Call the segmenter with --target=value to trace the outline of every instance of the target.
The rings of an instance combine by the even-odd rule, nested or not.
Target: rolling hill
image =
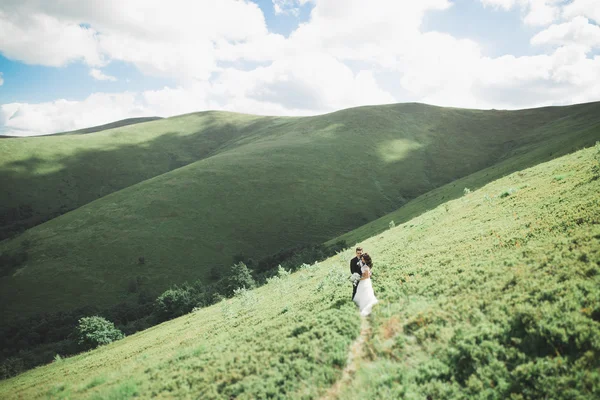
[[[58,133],[54,135],[67,135],[86,134],[98,132],[105,130],[117,128],[136,124],[158,120],[163,119],[160,117],[139,117],[137,118],[130,118],[117,121],[105,124],[77,130],[69,132]]]
[[[201,398],[205,399],[302,398],[436,398],[592,399],[600,394],[600,144],[528,169],[515,172],[362,242],[363,247],[374,257],[373,286],[380,301],[369,318],[362,321],[350,300],[348,261],[352,256],[351,249],[319,264],[303,266],[297,273],[275,279],[264,286],[136,334],[90,352],[58,361],[0,382],[0,398]]]
[[[23,148],[5,139],[22,158],[34,148],[49,149],[25,167],[14,161],[5,165],[2,174],[9,187],[17,186],[13,198],[32,198],[39,204],[61,198],[52,189],[63,174],[71,174],[74,184],[63,189],[80,207],[0,243],[2,254],[25,254],[18,264],[5,269],[0,280],[1,317],[71,309],[85,305],[107,306],[138,297],[127,289],[133,279],[147,292],[157,294],[173,283],[198,279],[209,280],[208,270],[230,266],[236,253],[257,259],[297,245],[324,242],[385,215],[430,190],[488,168],[488,172],[473,178],[473,189],[502,175],[592,144],[600,138],[600,103],[514,111],[486,111],[443,108],[417,104],[404,104],[355,108],[321,116],[300,118],[260,117],[218,112],[193,114],[84,135],[28,139]],[[58,156],[72,139],[91,140],[71,149],[72,162],[63,163]],[[180,154],[181,166],[167,172],[170,152]],[[444,196],[421,207],[422,211],[449,197]],[[108,189],[101,186],[114,179],[120,183]],[[463,187],[448,190],[448,196],[456,196]],[[103,149],[86,151],[92,144]],[[88,189],[96,194],[85,198]]]
[[[0,141],[0,201],[0,239],[13,236],[27,229],[114,192],[140,182],[207,157],[229,142],[255,131],[254,121],[265,119],[252,116],[207,112],[105,129],[117,123],[89,129],[102,131],[83,130],[39,137],[8,138]]]

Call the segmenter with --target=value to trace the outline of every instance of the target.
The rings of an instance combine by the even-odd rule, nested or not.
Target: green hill
[[[302,267],[298,273],[275,279],[260,288],[139,333],[99,349],[41,367],[0,383],[0,398],[201,398],[205,399],[302,398],[436,398],[592,399],[600,396],[600,156],[600,145],[506,176],[360,243],[374,258],[373,286],[380,301],[369,318],[361,321],[351,302],[348,266],[351,249],[320,264]]]
[[[136,124],[158,120],[163,119],[160,117],[140,117],[138,118],[130,118],[117,121],[110,123],[87,128],[77,130],[69,132],[59,133],[55,135],[63,135],[86,134],[93,133],[105,130],[117,128]]]
[[[162,117],[139,117],[137,118],[130,118],[117,121],[105,124],[82,129],[67,132],[53,133],[52,136],[66,135],[87,134],[115,128],[147,122],[158,120],[162,119]],[[23,136],[0,135],[0,139],[17,138],[23,138]],[[39,135],[42,136],[49,136],[47,135]],[[36,137],[34,136],[26,136],[29,137]]]
[[[256,127],[252,122],[261,121],[259,125],[269,119],[238,114],[205,112],[112,128],[115,123],[85,130],[39,137],[9,138],[0,141],[0,203],[0,239],[6,238],[114,192],[212,155],[220,148],[254,131]],[[102,130],[91,133],[97,128]]]
[[[286,118],[258,117],[226,113],[200,113],[86,135],[31,139],[49,141],[39,148],[51,148],[54,139],[88,138],[98,145],[106,146],[103,168],[111,171],[105,178],[123,177],[123,185],[143,178],[137,173],[157,157],[165,162],[170,148],[196,152],[187,165],[119,190],[31,229],[16,238],[0,243],[0,252],[17,261],[4,268],[0,283],[1,312],[3,317],[72,309],[86,305],[108,306],[124,301],[136,301],[139,295],[128,290],[131,282],[139,282],[140,289],[154,296],[173,283],[200,279],[210,281],[209,270],[228,267],[237,253],[257,260],[285,249],[304,244],[321,243],[382,216],[426,192],[490,166],[502,164],[506,173],[594,143],[600,136],[600,102],[581,105],[517,111],[482,111],[444,108],[415,104],[363,107],[310,118]],[[71,148],[78,162],[52,172],[57,163],[41,163],[32,175],[44,181],[38,199],[41,203],[60,174],[84,174],[88,167],[79,172],[75,166],[93,158],[82,148]],[[97,177],[90,175],[86,187],[97,187],[96,196],[102,195]],[[497,177],[493,174],[478,180],[479,185]],[[79,183],[69,192],[79,199]],[[17,172],[5,175],[19,183]],[[154,140],[144,137],[146,129],[154,134]],[[64,142],[56,142],[62,152],[65,148]],[[32,187],[18,186],[26,192]],[[46,175],[37,175],[46,168]]]

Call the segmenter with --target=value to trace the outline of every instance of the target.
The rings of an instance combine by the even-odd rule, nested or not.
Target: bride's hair
[[[372,269],[373,265],[372,260],[369,254],[367,253],[363,253],[362,256],[362,260],[363,258],[367,266],[371,269]]]

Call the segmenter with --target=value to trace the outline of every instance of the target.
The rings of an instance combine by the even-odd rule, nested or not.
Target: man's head
[[[356,250],[356,257],[360,259],[362,255],[363,251],[362,247],[357,247]]]

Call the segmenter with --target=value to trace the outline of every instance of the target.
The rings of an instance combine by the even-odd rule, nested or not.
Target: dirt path
[[[354,376],[358,368],[360,360],[364,357],[364,343],[371,329],[369,322],[367,318],[361,318],[361,330],[359,336],[352,344],[349,351],[347,361],[341,377],[319,400],[330,400],[337,399],[342,388],[350,383]]]

